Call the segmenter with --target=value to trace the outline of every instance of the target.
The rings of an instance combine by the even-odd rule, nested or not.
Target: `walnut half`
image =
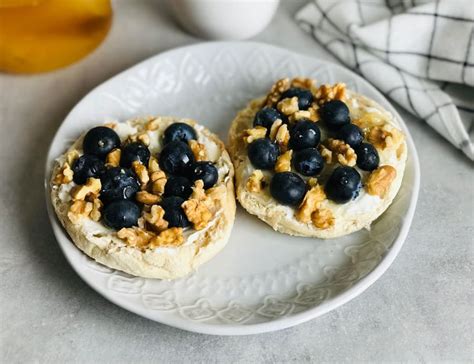
[[[326,199],[326,195],[322,186],[317,184],[309,190],[306,194],[301,205],[295,214],[296,219],[301,222],[306,223],[310,222],[312,213],[318,209],[321,203]]]
[[[371,143],[377,148],[383,150],[388,147],[397,147],[402,142],[403,138],[403,134],[397,129],[386,124],[382,126],[374,126],[370,128],[366,134],[367,139]]]
[[[329,138],[326,143],[326,147],[332,152],[331,155],[335,156],[337,160],[341,165],[348,166],[355,166],[357,160],[357,156],[354,150],[347,144],[342,140],[337,139]],[[326,160],[328,154],[324,150],[324,148],[321,148],[320,151],[325,153],[326,157],[323,156]]]
[[[397,173],[395,168],[389,165],[383,165],[372,171],[367,180],[365,187],[369,195],[376,195],[382,198],[384,198],[389,189],[392,182],[396,177]]]

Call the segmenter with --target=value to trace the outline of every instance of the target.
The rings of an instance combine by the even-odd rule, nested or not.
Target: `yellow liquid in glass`
[[[0,0],[0,71],[19,73],[32,73],[52,70],[72,63],[88,54],[100,44],[110,29],[112,18],[112,12],[110,0]]]

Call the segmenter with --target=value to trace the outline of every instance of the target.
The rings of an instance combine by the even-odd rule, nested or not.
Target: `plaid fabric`
[[[473,127],[474,121],[474,0],[313,0],[297,13],[296,18],[303,28],[344,63],[360,74],[384,93],[410,112],[425,121],[474,161]]]

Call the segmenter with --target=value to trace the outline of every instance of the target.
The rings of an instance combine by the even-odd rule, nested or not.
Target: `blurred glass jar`
[[[112,12],[110,0],[0,0],[0,70],[15,73],[31,73],[47,71],[68,65],[87,55],[101,43],[110,29],[112,18]]]

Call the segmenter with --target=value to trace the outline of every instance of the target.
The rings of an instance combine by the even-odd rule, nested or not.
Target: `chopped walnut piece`
[[[403,154],[405,150],[405,144],[403,143],[401,143],[397,149],[396,152],[397,159],[400,160],[400,159]]]
[[[332,151],[325,146],[324,144],[320,144],[318,147],[318,149],[326,164],[331,164],[332,162]]]
[[[204,189],[204,183],[201,179],[194,181],[194,186],[192,187],[192,191],[193,191],[190,197],[190,199],[192,199],[205,200],[207,197],[206,193]]]
[[[291,171],[291,163],[293,150],[289,150],[279,156],[276,162],[275,167],[275,172],[284,172]]]
[[[259,192],[264,188],[265,184],[265,180],[262,171],[257,169],[253,171],[253,172],[249,177],[246,183],[246,189],[250,192]]]
[[[101,210],[103,206],[103,204],[99,198],[95,198],[92,202],[93,206],[92,210],[90,213],[90,218],[94,221],[99,221],[101,217]]]
[[[311,115],[310,111],[306,110],[299,110],[289,116],[289,121],[293,123],[297,122],[298,120],[305,119],[310,119]]]
[[[269,136],[271,140],[274,140],[276,136],[278,130],[283,123],[281,119],[276,119],[273,123],[270,129]]]
[[[281,112],[286,115],[290,115],[298,111],[299,110],[298,103],[298,98],[295,96],[290,98],[286,98],[277,103],[277,109]]]
[[[308,110],[310,113],[310,115],[308,119],[314,122],[320,121],[319,120],[319,107],[316,103],[312,102],[314,103],[308,108]]]
[[[177,227],[173,227],[162,231],[159,235],[152,238],[148,246],[152,248],[160,247],[164,247],[179,246],[184,242],[183,229]]]
[[[322,202],[326,199],[326,195],[322,186],[317,184],[308,191],[306,193],[302,203],[298,209],[295,214],[296,219],[304,223],[307,223],[311,221],[311,216],[313,212],[317,210],[320,206],[321,202]]]
[[[73,224],[77,224],[80,220],[81,219],[85,217],[88,217],[91,212],[93,209],[93,204],[94,203],[83,200],[75,200],[71,205],[67,214],[67,215],[69,219]]]
[[[308,186],[312,187],[316,187],[318,183],[318,179],[314,177],[310,177],[307,182]]]
[[[257,126],[254,128],[244,130],[243,134],[243,138],[245,142],[249,144],[256,140],[257,139],[265,138],[267,131],[266,127],[261,126]]]
[[[106,166],[109,167],[117,167],[120,165],[121,151],[119,148],[116,148],[107,154],[106,159]]]
[[[117,236],[121,239],[125,240],[127,244],[134,247],[143,248],[147,246],[152,238],[156,236],[152,233],[147,231],[139,227],[132,227],[130,228],[122,228],[117,232]]]
[[[68,162],[65,162],[58,173],[56,175],[53,180],[53,183],[57,185],[70,183],[73,179],[73,172]]]
[[[101,183],[100,179],[94,178],[88,178],[85,185],[78,185],[71,189],[71,194],[70,192],[71,197],[75,200],[84,200],[90,196],[95,198],[99,195],[101,188]]]
[[[165,229],[168,228],[168,223],[164,218],[165,211],[164,210],[161,206],[157,205],[152,205],[151,208],[150,212],[144,212],[143,215],[144,220],[152,227],[154,231],[160,232]]]
[[[146,191],[140,191],[136,193],[136,201],[137,201],[144,204],[148,204],[150,205],[158,203],[161,199],[161,197],[153,194]]]
[[[388,147],[396,147],[400,144],[403,139],[403,134],[397,129],[386,124],[382,126],[374,126],[369,129],[366,134],[366,137],[370,143],[371,143],[377,148],[383,150]]]
[[[131,135],[127,138],[127,142],[139,142],[147,146],[150,144],[150,138],[147,132],[145,131],[146,132],[141,132]]]
[[[303,88],[311,90],[311,89],[315,88],[316,84],[316,81],[312,79],[308,78],[298,77],[296,77],[291,80],[291,87]]]
[[[151,156],[148,163],[148,168],[149,174],[152,174],[154,172],[162,171],[161,170],[159,166],[158,161],[154,156]]]
[[[79,153],[77,150],[73,149],[66,153],[66,154],[65,158],[67,163],[71,166],[72,166],[75,161],[75,160],[79,158]]]
[[[149,131],[153,131],[157,129],[159,125],[159,119],[155,118],[151,118],[145,125],[145,129]]]
[[[311,215],[311,219],[313,223],[314,226],[320,229],[327,229],[332,227],[335,223],[335,218],[330,209],[321,208],[317,208]]]
[[[348,166],[355,166],[357,160],[357,156],[354,150],[347,144],[342,140],[330,138],[326,140],[326,145],[329,150],[334,153],[337,160],[341,165]]]
[[[279,127],[275,136],[275,141],[280,147],[280,148],[284,153],[287,149],[290,137],[288,127],[285,123]]]
[[[137,161],[133,161],[132,164],[132,170],[135,172],[142,187],[147,185],[150,179],[150,177],[147,169],[144,165]]]
[[[269,106],[273,106],[274,105],[279,101],[282,94],[284,92],[290,88],[290,82],[289,78],[285,78],[277,81],[272,87],[265,101],[265,105]]]
[[[382,198],[384,198],[389,189],[392,182],[396,177],[397,173],[395,168],[389,165],[383,165],[372,171],[368,177],[365,187],[369,195],[376,195]]]
[[[109,127],[107,128],[115,129],[117,125],[117,123],[115,122],[111,122],[103,124],[104,127]]]
[[[333,85],[324,84],[320,86],[316,93],[316,97],[320,105],[326,102],[333,100],[340,100],[344,101],[346,92],[346,85],[343,83],[337,83]]]
[[[189,199],[182,204],[182,207],[189,221],[192,223],[195,230],[201,230],[206,227],[209,222],[212,218],[212,214],[204,202],[200,200],[194,199]]]
[[[160,195],[164,193],[164,189],[167,181],[166,175],[164,171],[158,170],[160,171],[153,172],[150,176],[150,181],[152,182],[151,187],[152,193],[156,195]]]
[[[204,161],[208,159],[205,145],[196,141],[191,139],[188,143],[192,151],[194,156],[197,161]]]
[[[384,124],[385,123],[383,115],[379,112],[366,112],[364,113],[358,117],[353,119],[352,123],[356,125],[363,130],[368,128],[371,126],[380,126]]]

